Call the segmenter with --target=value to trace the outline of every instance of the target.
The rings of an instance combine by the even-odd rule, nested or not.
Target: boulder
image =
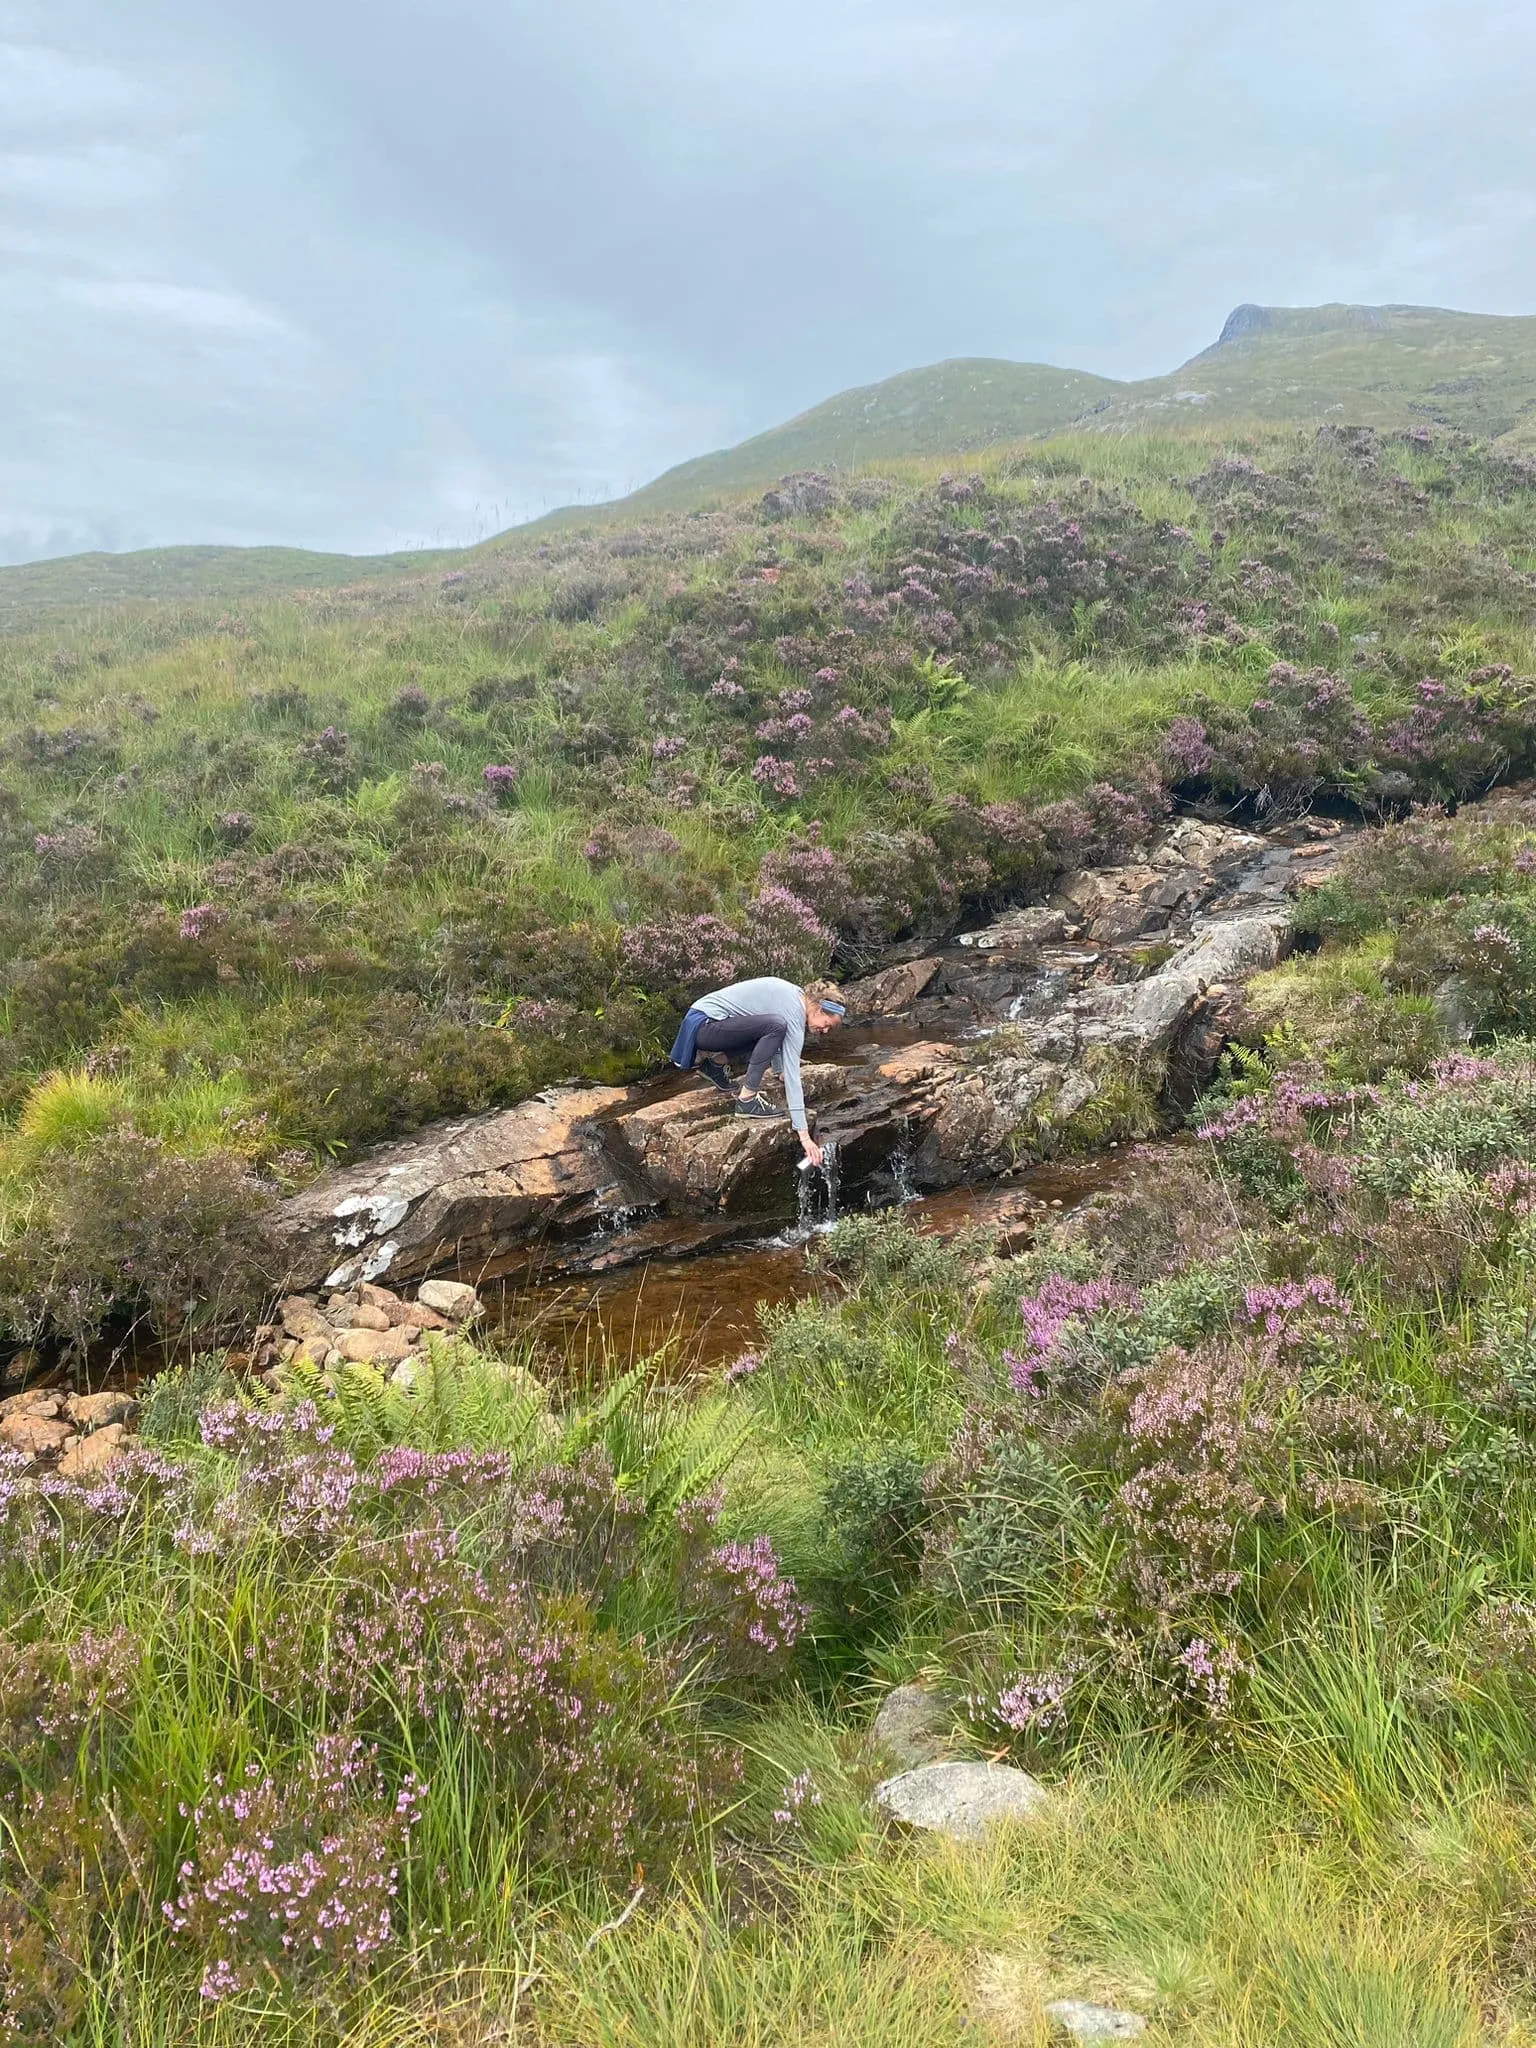
[[[871,1748],[892,1763],[907,1768],[937,1761],[942,1755],[953,1718],[952,1709],[943,1695],[916,1682],[895,1687],[883,1700],[870,1731]]]
[[[425,1281],[418,1290],[417,1300],[427,1311],[444,1317],[451,1323],[461,1323],[474,1318],[481,1310],[482,1304],[475,1288],[467,1283],[439,1279]]]
[[[22,1388],[28,1379],[41,1370],[43,1362],[39,1353],[33,1348],[27,1347],[15,1352],[0,1365],[0,1390]]]
[[[0,1419],[0,1443],[29,1457],[51,1457],[75,1439],[75,1430],[66,1422],[34,1414],[18,1413]]]
[[[62,1405],[62,1415],[80,1430],[88,1432],[126,1423],[138,1413],[139,1404],[133,1396],[122,1391],[67,1396]]]
[[[590,1230],[635,1201],[635,1191],[623,1185],[593,1130],[593,1119],[626,1103],[626,1090],[601,1087],[553,1088],[508,1111],[452,1120],[371,1152],[279,1205],[276,1216],[294,1284],[340,1287],[390,1276],[391,1283],[424,1276],[462,1262],[480,1264],[540,1234]]]
[[[386,1311],[365,1303],[336,1313],[332,1319],[337,1327],[358,1330],[384,1331],[390,1329],[392,1320]]]
[[[961,1841],[980,1839],[995,1822],[1037,1817],[1048,1804],[1048,1793],[1034,1778],[1011,1766],[982,1762],[935,1762],[911,1769],[876,1786],[874,1803],[891,1817],[914,1827]]]
[[[845,990],[852,1018],[893,1016],[907,1010],[932,984],[942,965],[940,956],[934,956],[899,964],[848,985]]]
[[[1146,2033],[1147,2022],[1144,2016],[1133,2011],[1107,2007],[1076,1999],[1060,1999],[1046,2004],[1043,2011],[1058,2028],[1079,2041],[1095,2042],[1136,2038]]]
[[[58,1390],[34,1389],[17,1394],[0,1401],[0,1422],[12,1417],[31,1416],[43,1419],[54,1419],[59,1415],[64,1397]]]
[[[1010,952],[1031,950],[1066,937],[1069,922],[1067,912],[1060,906],[1037,905],[1010,911],[983,928],[959,935],[958,943],[962,947],[984,952],[997,950]]]
[[[397,1361],[405,1358],[411,1350],[411,1341],[406,1331],[401,1329],[354,1329],[338,1333],[334,1348],[342,1360],[359,1363],[380,1363]]]
[[[61,1476],[74,1479],[86,1478],[103,1472],[127,1449],[129,1440],[124,1426],[118,1422],[111,1422],[75,1439],[63,1453],[58,1469]]]
[[[290,1338],[301,1341],[307,1338],[329,1334],[331,1326],[316,1304],[300,1296],[290,1296],[281,1303],[279,1311],[282,1327]]]

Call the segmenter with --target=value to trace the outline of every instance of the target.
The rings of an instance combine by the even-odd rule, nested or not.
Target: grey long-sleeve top
[[[701,997],[691,1006],[717,1021],[760,1015],[783,1019],[786,1027],[781,1054],[773,1064],[782,1077],[786,1102],[795,1130],[803,1134],[808,1131],[800,1069],[800,1056],[806,1029],[805,1010],[800,987],[779,977],[757,977],[728,986]]]

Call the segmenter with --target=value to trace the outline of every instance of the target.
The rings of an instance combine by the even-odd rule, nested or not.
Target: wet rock
[[[401,1360],[407,1356],[411,1348],[411,1340],[404,1328],[379,1330],[371,1329],[352,1329],[338,1334],[334,1348],[342,1360],[358,1363],[381,1363]]]
[[[75,1439],[76,1432],[68,1422],[30,1413],[16,1413],[0,1419],[0,1443],[31,1458],[46,1458],[55,1455]]]
[[[906,963],[901,963],[848,985],[846,991],[851,1015],[855,1018],[895,1016],[908,1009],[932,984],[942,965],[941,959],[936,955]]]
[[[100,1393],[68,1396],[62,1404],[62,1415],[79,1429],[88,1432],[126,1423],[138,1414],[139,1402],[131,1395],[121,1390]]]
[[[106,1470],[128,1448],[129,1439],[125,1428],[121,1422],[112,1422],[76,1438],[63,1453],[58,1468],[60,1476],[76,1479],[94,1476]]]
[[[876,1786],[874,1802],[888,1815],[911,1826],[962,1841],[979,1839],[989,1827],[1000,1821],[1035,1817],[1048,1805],[1048,1793],[1035,1779],[1011,1766],[981,1762],[935,1762],[911,1769]]]
[[[466,1283],[438,1279],[425,1281],[418,1290],[417,1299],[422,1306],[456,1324],[472,1319],[481,1312],[482,1305],[475,1288]]]
[[[871,1747],[892,1763],[907,1768],[939,1761],[945,1747],[953,1717],[948,1701],[939,1692],[916,1682],[895,1687],[882,1702],[870,1732]]]
[[[1127,2010],[1107,2007],[1076,1999],[1061,1999],[1045,2004],[1045,2014],[1063,2031],[1078,2041],[1095,2042],[1136,2038],[1146,2033],[1147,2021],[1141,2014]]]

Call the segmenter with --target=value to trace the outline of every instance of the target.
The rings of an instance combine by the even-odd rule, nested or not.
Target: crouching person
[[[780,1113],[760,1095],[763,1080],[770,1067],[781,1075],[788,1112],[808,1161],[819,1167],[823,1150],[809,1134],[800,1070],[800,1054],[807,1033],[818,1036],[834,1029],[846,1014],[846,1003],[837,984],[822,979],[804,988],[779,977],[760,977],[736,983],[699,998],[686,1014],[671,1055],[673,1065],[697,1072],[734,1100],[736,1115],[771,1119]],[[726,1062],[726,1055],[745,1056],[745,1076],[738,1086]]]

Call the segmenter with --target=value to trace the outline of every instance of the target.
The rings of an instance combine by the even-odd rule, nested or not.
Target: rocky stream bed
[[[789,1300],[809,1288],[802,1247],[841,1210],[903,1204],[916,1226],[949,1235],[975,1222],[1022,1246],[1043,1208],[1078,1203],[1114,1177],[1117,1145],[1154,1105],[1172,1119],[1208,1080],[1226,1040],[1243,980],[1282,957],[1294,895],[1328,876],[1351,827],[1319,818],[1261,835],[1184,817],[1137,863],[1078,872],[1046,904],[1015,910],[932,951],[911,948],[850,989],[851,1020],[802,1071],[830,1173],[801,1172],[790,1124],[738,1120],[712,1088],[670,1069],[631,1088],[560,1085],[508,1110],[432,1125],[327,1173],[276,1212],[289,1275],[279,1319],[253,1334],[249,1363],[263,1371],[302,1353],[320,1366],[343,1358],[406,1372],[423,1333],[474,1315],[561,1351],[598,1347],[639,1356],[668,1344],[689,1363],[714,1362],[751,1347],[759,1302]],[[88,1454],[95,1462],[131,1423],[131,1370],[110,1380],[106,1408],[76,1417],[67,1388],[33,1387],[0,1403],[0,1440],[41,1459],[77,1459],[96,1430],[117,1432]]]

